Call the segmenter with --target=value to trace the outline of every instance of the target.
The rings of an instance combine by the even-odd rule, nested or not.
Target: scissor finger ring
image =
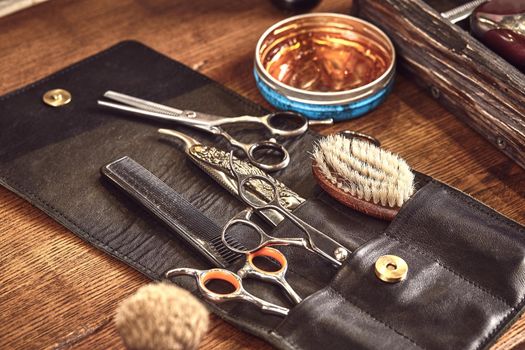
[[[265,312],[276,315],[285,316],[289,313],[289,309],[283,307],[263,300],[251,294],[244,289],[242,285],[242,279],[236,274],[230,271],[222,269],[199,270],[186,268],[177,268],[169,271],[165,273],[166,278],[179,275],[193,275],[196,279],[198,288],[204,297],[209,300],[218,303],[231,300],[237,300],[249,302],[255,304]],[[226,282],[234,288],[234,291],[227,293],[222,293],[213,291],[207,287],[207,283],[213,280],[218,280]]]
[[[288,111],[282,111],[269,114],[263,117],[265,119],[265,123],[266,127],[270,130],[272,134],[276,136],[289,137],[293,137],[298,136],[303,134],[307,131],[309,124],[308,119],[300,114],[294,112]]]
[[[236,273],[242,277],[255,277],[260,279],[266,281],[278,284],[286,291],[289,296],[296,304],[300,303],[302,299],[295,291],[287,281],[285,277],[288,266],[287,258],[278,250],[270,247],[264,247],[256,251],[248,254],[247,253],[245,265]],[[258,257],[265,257],[270,258],[280,264],[277,270],[266,269],[255,264],[254,259]]]

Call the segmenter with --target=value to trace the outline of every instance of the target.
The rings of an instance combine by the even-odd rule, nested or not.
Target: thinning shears
[[[273,136],[292,137],[304,134],[310,125],[332,124],[333,119],[310,121],[298,113],[287,111],[271,113],[263,116],[251,116],[247,115],[234,117],[226,117],[187,110],[183,110],[112,91],[105,91],[104,97],[119,103],[98,100],[98,104],[106,107],[136,114],[154,119],[178,123],[205,131],[215,135],[219,135],[225,138],[234,146],[242,150],[246,155],[251,163],[266,171],[276,171],[284,168],[289,164],[290,158],[287,149],[274,138],[252,143],[244,143],[234,138],[220,126],[236,124],[256,124],[264,127]],[[267,150],[279,157],[277,162],[267,163],[260,160],[256,153]]]
[[[280,316],[285,316],[290,312],[288,308],[266,301],[250,293],[244,289],[242,281],[246,277],[258,278],[262,280],[280,285],[291,299],[297,304],[301,302],[301,298],[289,284],[286,280],[285,276],[288,265],[286,258],[280,251],[270,247],[265,247],[254,252],[246,254],[246,263],[237,273],[221,268],[217,268],[206,270],[201,270],[190,268],[178,268],[170,270],[165,273],[165,278],[170,278],[174,276],[186,275],[195,276],[198,288],[202,295],[208,300],[218,303],[228,301],[243,301],[252,303],[259,307],[264,312]],[[265,257],[270,258],[279,264],[279,268],[275,271],[270,271],[256,265],[253,260],[257,257]],[[214,291],[208,287],[208,283],[214,280],[219,280],[225,282],[231,286],[234,291],[228,292],[224,292]]]

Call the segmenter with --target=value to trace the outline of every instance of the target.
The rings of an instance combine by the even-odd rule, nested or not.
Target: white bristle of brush
[[[321,173],[333,184],[346,193],[363,200],[386,207],[400,207],[414,192],[414,175],[406,162],[400,157],[369,142],[355,138],[348,138],[339,134],[335,134],[322,138],[317,142],[313,152],[313,157]]]

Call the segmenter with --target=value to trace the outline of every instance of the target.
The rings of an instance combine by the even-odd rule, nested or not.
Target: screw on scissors
[[[274,136],[291,137],[301,135],[307,131],[309,125],[330,124],[334,121],[330,119],[315,121],[310,121],[305,117],[297,113],[285,111],[273,113],[262,116],[252,116],[224,117],[192,111],[182,110],[112,91],[107,91],[103,96],[118,103],[98,100],[99,105],[147,117],[152,119],[173,122],[202,130],[226,138],[233,146],[241,149],[252,163],[261,169],[267,171],[276,171],[284,168],[289,164],[290,158],[288,152],[285,147],[273,138],[263,141],[251,143],[244,143],[234,138],[220,127],[223,125],[243,123],[244,124],[255,124],[263,126]],[[276,162],[266,162],[258,160],[257,154],[274,154],[280,159]],[[291,123],[296,127],[287,127]]]
[[[288,283],[285,278],[285,274],[287,269],[287,261],[283,254],[277,250],[269,247],[266,247],[256,252],[247,254],[246,263],[237,273],[224,269],[217,268],[208,270],[200,270],[188,268],[178,268],[170,270],[165,273],[166,278],[182,275],[190,275],[196,278],[198,288],[201,293],[207,300],[218,303],[228,301],[243,301],[252,303],[259,307],[264,312],[285,317],[289,311],[287,308],[271,303],[259,298],[248,292],[243,288],[242,281],[244,277],[254,277],[266,281],[278,284],[282,287],[296,304],[301,302],[301,298]],[[279,269],[275,271],[269,271],[259,268],[254,264],[253,259],[260,256],[269,257],[275,260],[281,265]],[[221,280],[233,287],[233,291],[224,293],[214,291],[207,287],[207,283],[213,280]]]
[[[256,251],[267,246],[278,245],[283,245],[298,246],[317,254],[331,263],[336,266],[340,266],[345,259],[349,256],[349,251],[339,243],[305,222],[284,208],[280,203],[280,199],[279,194],[275,185],[268,177],[258,174],[242,174],[236,171],[233,159],[233,154],[231,151],[230,156],[230,170],[237,180],[239,197],[250,207],[234,217],[223,227],[222,234],[222,240],[225,245],[234,252],[248,254]],[[301,230],[306,237],[279,238],[268,235],[261,227],[250,219],[254,211],[268,210],[269,209],[275,210]],[[234,246],[229,243],[228,234],[235,225],[239,225],[248,226],[256,232],[260,240],[252,247],[238,247]],[[246,194],[246,187],[252,181],[259,181],[263,183],[273,192],[272,197],[267,203],[263,204],[256,203],[249,198]],[[321,243],[323,248],[320,247]]]

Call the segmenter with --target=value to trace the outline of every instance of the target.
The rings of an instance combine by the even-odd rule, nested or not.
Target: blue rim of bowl
[[[336,121],[346,120],[356,118],[367,113],[375,108],[383,102],[392,89],[394,82],[394,73],[389,82],[382,88],[373,94],[365,98],[350,103],[329,105],[325,104],[306,103],[293,100],[279,93],[263,81],[259,76],[257,69],[253,69],[257,87],[263,96],[270,104],[279,109],[293,111],[301,114],[311,119],[321,119],[332,118]]]

